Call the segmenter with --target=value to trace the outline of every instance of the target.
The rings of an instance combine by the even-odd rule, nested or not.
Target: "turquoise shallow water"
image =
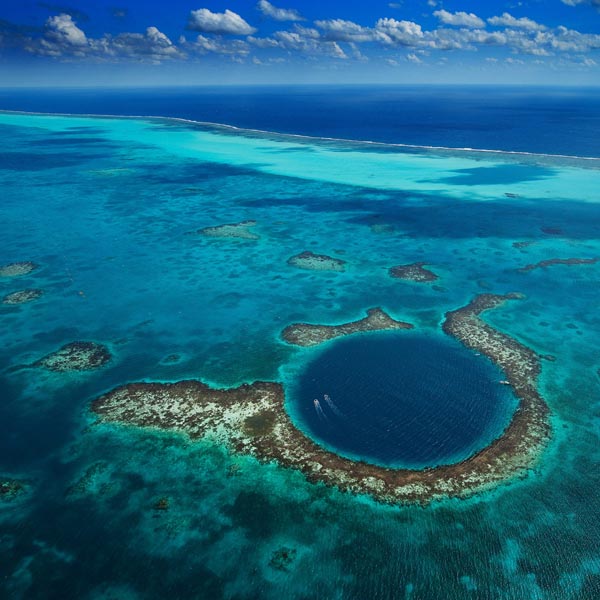
[[[31,488],[17,502],[0,504],[0,594],[13,598],[443,598],[595,598],[600,594],[599,467],[599,265],[553,266],[524,273],[517,268],[549,258],[600,257],[600,161],[449,151],[425,151],[254,134],[164,120],[108,119],[0,114],[1,264],[30,259],[42,266],[27,277],[0,280],[2,295],[27,287],[43,288],[45,296],[29,305],[0,307],[0,467],[3,476],[26,478]],[[171,381],[194,376],[221,386],[259,379],[293,381],[316,352],[282,344],[279,332],[291,322],[338,323],[362,318],[366,309],[377,305],[435,339],[444,313],[467,303],[477,292],[523,292],[526,297],[486,316],[492,324],[555,361],[543,361],[542,390],[553,412],[554,438],[538,469],[525,479],[468,501],[445,501],[429,507],[386,507],[305,482],[299,474],[227,454],[220,448],[175,437],[90,424],[89,400],[118,384],[141,379]],[[88,374],[62,375],[31,369],[9,372],[10,367],[31,362],[75,338],[108,343],[116,358],[106,369]],[[344,273],[303,271],[287,265],[287,258],[304,250],[333,255],[348,262]],[[199,228],[254,219],[259,240],[211,239],[194,234]],[[441,279],[429,285],[390,279],[389,266],[425,260]],[[271,558],[282,546],[296,551],[287,571],[274,568]],[[170,498],[167,512],[153,508],[162,496]]]

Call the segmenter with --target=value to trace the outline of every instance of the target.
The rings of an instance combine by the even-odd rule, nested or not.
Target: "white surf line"
[[[21,111],[0,109],[0,114],[6,114],[40,116],[76,118],[151,120],[158,120],[171,121],[208,127],[228,129],[241,133],[245,132],[267,136],[277,136],[283,138],[290,138],[311,141],[325,141],[359,145],[363,144],[385,148],[394,148],[420,150],[428,150],[452,152],[463,152],[549,158],[565,159],[600,162],[600,157],[593,157],[563,154],[538,153],[525,151],[474,148],[468,147],[453,147],[372,141],[368,140],[354,140],[345,138],[321,137],[248,128],[215,122],[200,121],[179,117],[152,115],[114,115],[87,113],[52,113],[32,111]]]

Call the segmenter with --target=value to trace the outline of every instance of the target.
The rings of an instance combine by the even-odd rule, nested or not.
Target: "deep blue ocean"
[[[595,600],[600,597],[600,270],[600,238],[600,95],[598,89],[399,86],[297,87],[25,90],[0,90],[0,594],[1,600],[220,600],[396,600]],[[479,293],[524,295],[484,315],[486,322],[543,356],[539,388],[551,411],[552,438],[536,464],[514,479],[468,498],[440,499],[428,505],[391,505],[307,481],[300,472],[233,453],[216,440],[96,422],[90,402],[111,389],[131,382],[197,379],[221,389],[259,380],[281,382],[286,392],[285,407],[293,423],[316,442],[351,458],[414,469],[462,460],[501,436],[517,406],[502,370],[442,332],[445,314],[469,303]],[[376,306],[415,329],[355,334],[309,348],[285,343],[281,332],[293,323],[337,325],[361,319]],[[53,372],[34,364],[63,345],[78,340],[105,344],[113,358],[101,369],[71,373]],[[344,270],[305,270],[288,261],[306,250],[344,260]],[[438,278],[430,283],[391,278],[390,268],[422,261]],[[249,238],[203,236],[204,228],[253,220]],[[36,270],[10,277],[3,265],[33,260]],[[16,292],[35,289],[42,295],[23,305],[6,301]],[[91,115],[178,117],[205,124],[158,118],[99,118]],[[522,270],[541,261],[577,258],[588,262],[547,264]],[[20,482],[20,494],[5,493],[7,482]],[[441,147],[454,150],[396,147],[391,144]]]
[[[45,112],[167,116],[233,125],[238,127],[321,137],[461,148],[465,147],[586,156],[600,156],[600,88],[556,88],[493,86],[302,86],[212,87],[197,88],[28,90],[22,89],[0,90],[0,109]]]

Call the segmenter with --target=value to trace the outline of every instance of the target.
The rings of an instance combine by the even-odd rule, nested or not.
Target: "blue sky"
[[[64,0],[3,0],[0,6],[0,80],[3,85],[105,85],[283,83],[347,83],[364,82],[401,83],[481,83],[600,84],[600,0],[514,0],[508,1],[428,0],[370,1],[217,0]]]

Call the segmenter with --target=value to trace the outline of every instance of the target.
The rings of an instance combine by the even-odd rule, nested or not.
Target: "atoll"
[[[13,305],[22,304],[30,302],[35,300],[39,298],[43,295],[43,291],[36,289],[25,289],[8,294],[2,298],[2,304]]]
[[[413,325],[409,323],[395,320],[380,308],[372,308],[367,311],[367,317],[359,320],[338,325],[319,325],[304,323],[293,324],[285,328],[282,333],[282,337],[287,343],[304,347],[317,345],[334,338],[360,332],[406,329],[413,329]]]
[[[59,372],[64,372],[94,370],[100,368],[109,362],[112,357],[110,352],[106,346],[94,342],[76,341],[65,345],[58,350],[44,357],[33,364],[34,367],[42,367],[49,370]]]
[[[428,269],[424,268],[424,265],[429,264],[425,262],[418,262],[410,264],[396,266],[389,269],[390,277],[416,282],[430,282],[438,279],[438,275]]]
[[[0,501],[5,502],[9,502],[15,499],[26,491],[26,484],[22,481],[15,479],[0,479]]]
[[[288,264],[302,269],[318,271],[336,271],[340,272],[345,270],[345,261],[326,255],[316,254],[309,251],[305,251],[297,255],[290,257],[287,262]]]
[[[226,446],[234,453],[251,455],[262,461],[276,461],[280,466],[300,470],[309,481],[322,483],[355,493],[365,493],[387,503],[412,502],[426,503],[436,498],[468,496],[524,473],[535,465],[550,433],[548,408],[536,388],[541,362],[534,352],[507,335],[498,331],[480,319],[480,313],[498,306],[507,300],[520,298],[516,293],[503,296],[481,294],[463,308],[447,313],[443,330],[470,348],[489,357],[502,369],[520,404],[505,432],[490,445],[460,463],[419,470],[387,468],[342,457],[321,447],[294,426],[285,409],[283,385],[273,382],[257,382],[228,389],[214,389],[198,381],[183,381],[175,383],[134,383],[118,387],[93,401],[91,408],[100,421],[178,432],[193,438],[206,438]]]
[[[225,238],[236,238],[250,240],[258,240],[260,236],[248,230],[256,225],[256,221],[251,220],[247,220],[239,223],[228,224],[224,224],[216,226],[208,227],[198,230],[199,234],[210,237]]]
[[[0,277],[14,277],[26,275],[37,269],[39,267],[36,263],[29,261],[25,261],[23,262],[17,262],[4,265],[0,267]]]
[[[521,272],[527,272],[535,269],[548,267],[554,265],[565,265],[569,266],[585,264],[594,264],[600,261],[600,257],[596,257],[594,258],[572,258],[564,259],[556,258],[544,260],[537,263],[527,265],[518,269]]]

